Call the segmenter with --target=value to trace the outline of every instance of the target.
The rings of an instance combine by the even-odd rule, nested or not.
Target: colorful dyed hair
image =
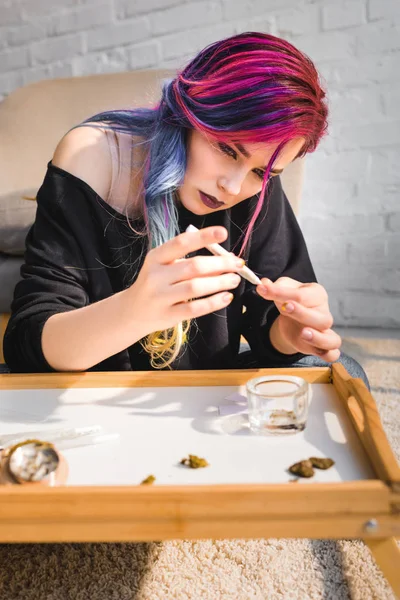
[[[155,107],[104,112],[88,119],[85,123],[102,122],[114,130],[140,136],[148,146],[147,158],[143,178],[143,204],[141,208],[145,223],[149,249],[159,246],[179,234],[177,206],[173,195],[183,183],[187,162],[187,132],[194,129],[207,135],[211,142],[274,143],[277,147],[267,167],[258,202],[244,235],[239,255],[243,254],[265,198],[271,169],[280,152],[287,142],[295,138],[304,138],[305,142],[298,157],[314,151],[327,129],[327,108],[318,73],[311,59],[287,41],[266,33],[247,32],[212,43],[204,49],[173,79],[164,83],[161,100]],[[152,366],[159,368],[169,365],[177,356],[184,342],[190,323],[186,322],[163,332],[154,332],[140,342],[151,355]]]

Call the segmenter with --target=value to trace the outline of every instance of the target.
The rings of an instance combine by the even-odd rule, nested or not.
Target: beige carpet
[[[176,541],[163,543],[120,544],[0,545],[0,600],[6,600],[206,600],[266,600],[396,600],[392,592],[364,544],[358,541],[269,539],[261,540]],[[342,350],[359,361],[367,372],[386,432],[399,461],[400,458],[400,341],[357,338],[344,338]]]

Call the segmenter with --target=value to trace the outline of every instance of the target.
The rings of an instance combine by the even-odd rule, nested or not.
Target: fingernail
[[[281,310],[284,312],[290,313],[293,312],[294,308],[294,306],[292,303],[288,303],[286,302],[282,305]]]
[[[306,340],[311,340],[313,337],[313,335],[311,331],[309,330],[305,330],[301,333],[301,337]]]
[[[244,266],[245,264],[245,260],[243,259],[237,259],[236,262],[236,266],[240,268]]]
[[[227,303],[231,302],[234,296],[232,293],[227,293],[223,295],[223,301]]]
[[[259,288],[261,292],[262,293],[267,294],[268,292],[268,288],[266,286],[262,285],[260,285]]]

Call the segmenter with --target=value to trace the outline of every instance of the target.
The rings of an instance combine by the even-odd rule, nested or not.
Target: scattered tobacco
[[[308,478],[313,476],[314,474],[314,470],[312,464],[310,460],[303,460],[290,466],[288,470],[292,473],[299,476]]]
[[[296,475],[303,477],[309,478],[314,475],[314,471],[313,467],[319,469],[325,470],[329,468],[335,464],[335,461],[329,458],[310,457],[309,459],[298,462],[289,467],[288,471]]]
[[[335,463],[336,462],[329,458],[310,457],[309,459],[312,464],[313,467],[320,469],[325,470],[329,468],[335,464]]]
[[[180,462],[180,464],[187,466],[194,469],[196,468],[200,468],[209,466],[209,464],[204,458],[200,458],[194,455],[189,454],[189,458],[183,458]]]
[[[140,485],[149,485],[153,484],[156,478],[152,475],[150,475],[142,481]]]

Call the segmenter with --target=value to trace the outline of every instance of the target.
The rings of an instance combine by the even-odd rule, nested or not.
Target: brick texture
[[[348,0],[342,1],[340,0],[336,2],[329,2],[324,6],[322,6],[322,26],[324,30],[337,29],[343,29],[360,25],[366,22],[366,4],[364,0]]]
[[[400,99],[400,0],[72,0],[5,0],[2,4],[0,24],[0,100],[22,85],[43,79],[153,67],[180,68],[204,46],[220,38],[250,30],[264,31],[286,38],[309,55],[317,66],[327,90],[330,109],[330,135],[323,140],[316,152],[308,156],[303,196],[299,218],[318,279],[327,288],[336,325],[347,326],[400,327],[400,123],[398,110]]]

